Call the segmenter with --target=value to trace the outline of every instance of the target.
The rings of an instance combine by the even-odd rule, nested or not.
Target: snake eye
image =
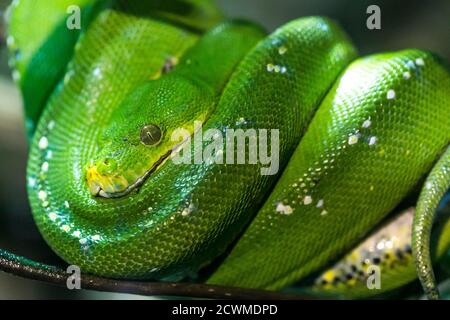
[[[143,144],[150,146],[154,146],[160,143],[160,142],[162,138],[162,133],[161,129],[157,126],[153,124],[150,124],[143,127],[140,134],[140,139]]]

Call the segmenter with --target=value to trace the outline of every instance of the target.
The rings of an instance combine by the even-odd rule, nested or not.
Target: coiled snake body
[[[414,249],[421,276],[430,297],[436,297],[428,249],[428,235],[435,209],[449,184],[449,151],[445,151],[450,141],[450,75],[442,61],[432,53],[415,49],[356,58],[356,50],[341,29],[330,20],[319,17],[301,18],[282,27],[269,36],[259,27],[249,22],[229,21],[211,28],[221,17],[208,1],[55,1],[45,4],[22,0],[14,2],[11,14],[9,46],[14,59],[15,77],[22,89],[27,115],[27,126],[32,136],[28,172],[28,192],[35,220],[42,234],[53,250],[70,263],[78,265],[86,272],[114,278],[177,280],[194,274],[221,255],[223,261],[205,276],[208,283],[277,290],[306,277],[350,249],[416,188],[442,155],[425,186],[419,202],[414,234],[418,244]],[[191,152],[183,141],[172,141],[171,137],[180,127],[192,137],[196,132],[196,122],[220,135],[230,129],[279,130],[279,175],[263,175],[264,165],[203,162],[196,164],[176,164],[170,159],[183,152]],[[82,9],[82,30],[69,30],[65,24],[67,6],[75,2]],[[441,241],[440,256],[446,249],[448,236]],[[205,148],[211,145],[211,140],[202,142]]]

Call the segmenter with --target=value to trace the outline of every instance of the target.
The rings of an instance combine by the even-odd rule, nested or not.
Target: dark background
[[[249,18],[258,21],[271,30],[295,18],[312,15],[324,15],[337,20],[348,33],[363,54],[414,47],[432,50],[450,61],[450,0],[425,1],[421,0],[386,0],[382,1],[346,0],[217,0],[228,16]],[[50,263],[59,261],[57,257],[50,251],[35,228],[28,205],[25,189],[25,172],[27,149],[24,133],[20,97],[11,81],[8,67],[4,39],[5,24],[0,24],[0,247],[11,250],[19,254]],[[122,298],[139,298],[134,296],[99,293],[84,291],[72,292],[62,289],[0,273],[0,299],[92,298],[97,299]],[[371,30],[366,29],[366,8],[373,3],[381,7],[382,30]],[[0,0],[0,15],[3,13],[10,1]]]

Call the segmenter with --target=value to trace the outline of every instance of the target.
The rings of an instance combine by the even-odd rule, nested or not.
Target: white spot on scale
[[[417,225],[414,229],[417,234],[418,234],[422,233],[423,229],[424,228],[420,225]]]
[[[38,198],[42,201],[46,200],[47,196],[47,193],[44,191],[42,190],[38,192]]]
[[[42,172],[47,172],[49,167],[49,163],[48,162],[44,162],[41,167]]]
[[[276,38],[275,38],[271,41],[272,45],[279,45],[281,43],[280,39]]]
[[[94,235],[93,237],[92,235],[92,240],[95,241],[99,241],[101,239],[100,235]]]
[[[67,200],[66,202],[65,200],[64,205],[66,208],[70,208],[69,202]]]
[[[276,73],[283,73],[283,74],[287,72],[287,68],[283,66],[275,65],[271,63],[268,63],[266,67],[267,71],[271,73],[275,72]]]
[[[52,130],[55,126],[55,121],[53,120],[51,120],[48,124],[47,128],[50,130]]]
[[[393,91],[392,89],[388,91],[387,94],[387,98],[388,100],[392,100],[396,98],[396,94],[394,90]]]
[[[242,117],[240,118],[236,121],[236,125],[238,126],[247,124],[247,122],[245,118]],[[216,139],[216,136],[213,137]]]
[[[376,245],[377,250],[378,249],[379,250],[383,250],[385,247],[385,243],[382,241],[380,242]]]
[[[322,29],[324,31],[329,31],[329,26],[325,23],[320,23],[320,27],[319,25],[320,29]]]
[[[287,215],[291,215],[293,213],[293,209],[289,205],[285,205],[281,202],[277,204],[276,211],[282,214]]]
[[[424,60],[422,59],[424,58],[417,58],[415,61],[416,65],[419,66],[424,66],[425,64]]]
[[[406,64],[409,69],[415,69],[415,63],[413,61],[409,60]]]
[[[324,204],[324,200],[322,199],[321,198],[318,202],[316,207],[319,208],[323,208]]]
[[[409,80],[411,77],[411,73],[407,71],[408,72],[404,72],[403,74],[403,78],[406,80]]]
[[[364,122],[362,126],[364,128],[368,128],[370,127],[372,123],[370,119],[369,119],[365,121]]]
[[[101,71],[100,67],[96,67],[93,72],[93,75],[98,78],[99,77],[101,76]]]
[[[148,221],[145,226],[146,227],[152,227],[153,226],[155,222],[151,220],[152,221]]]
[[[373,136],[369,139],[369,145],[372,146],[376,144],[377,142],[377,137]]]
[[[55,221],[57,218],[57,214],[53,212],[51,212],[50,214],[49,212],[49,216],[48,214],[50,220]]]
[[[36,185],[36,179],[31,177],[29,178],[28,179],[28,186],[31,187],[35,187]]]
[[[191,203],[188,207],[183,210],[181,214],[183,215],[181,216],[188,216],[193,212],[194,208],[195,208],[193,204]]]
[[[353,145],[358,143],[359,137],[357,135],[353,135],[349,137],[348,142],[349,145]]]
[[[326,216],[328,213],[328,211],[324,210],[321,212],[321,216]]]
[[[53,156],[53,152],[50,150],[48,150],[46,154],[46,158],[49,159],[51,159]]]
[[[83,245],[87,244],[88,240],[85,238],[83,238],[79,240],[79,242],[82,246]]]
[[[81,232],[78,230],[77,230],[73,232],[73,236],[79,238],[81,236]]]
[[[39,141],[38,145],[41,150],[43,150],[47,148],[48,146],[48,141],[47,137],[43,136]]]
[[[433,183],[429,182],[427,182],[425,187],[427,188],[425,189],[431,190],[433,187]]]
[[[63,231],[68,232],[69,232],[71,228],[69,228],[71,227],[67,225],[63,225],[61,228]]]
[[[303,200],[304,205],[310,205],[313,201],[313,200],[311,196],[305,196]]]
[[[285,46],[281,46],[278,50],[278,51],[280,55],[284,55],[287,51],[287,48]]]

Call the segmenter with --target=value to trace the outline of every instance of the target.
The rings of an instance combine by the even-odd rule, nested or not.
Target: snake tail
[[[437,163],[427,178],[425,185],[419,199],[417,206],[417,210],[414,217],[413,230],[413,250],[417,273],[427,296],[430,299],[439,299],[439,294],[433,270],[432,259],[430,251],[430,244],[431,232],[436,213],[440,202],[444,195],[450,187],[450,148],[449,146],[441,159]]]
[[[417,273],[412,248],[412,239],[413,219],[416,211],[416,207],[409,207],[412,203],[407,202],[405,208],[395,212],[392,217],[385,221],[366,237],[360,244],[331,266],[320,272],[319,276],[314,279],[314,284],[310,285],[299,283],[302,292],[307,292],[316,296],[351,299],[356,298],[386,297],[398,293],[401,288],[417,279]],[[433,264],[443,266],[448,251],[450,247],[450,208],[444,199],[437,212],[430,244]],[[376,267],[378,286],[371,284],[375,271]]]

